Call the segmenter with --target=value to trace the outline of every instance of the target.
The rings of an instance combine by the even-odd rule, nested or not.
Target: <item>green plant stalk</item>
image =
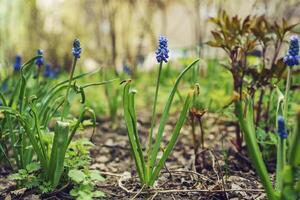
[[[145,183],[145,174],[142,172],[146,171],[143,169],[142,160],[143,158],[140,157],[139,151],[141,151],[142,150],[138,150],[137,139],[139,138],[135,138],[135,135],[137,134],[134,133],[136,124],[133,124],[132,114],[131,116],[130,111],[130,102],[129,94],[130,84],[131,80],[128,80],[124,86],[123,97],[124,116],[126,125],[128,130],[128,135],[129,141],[133,155],[135,161],[138,174],[142,183]]]
[[[284,116],[283,116],[286,123],[288,123],[288,107],[289,93],[291,82],[291,70],[289,66],[287,69],[288,74],[287,75],[287,79],[285,91],[284,104]]]
[[[163,62],[160,62],[159,67],[158,75],[157,78],[155,94],[154,99],[153,107],[152,111],[152,115],[151,126],[148,139],[147,156],[147,160],[146,177],[146,181],[149,181],[151,171],[152,171],[150,163],[150,159],[151,157],[150,155],[152,147],[152,142],[154,125],[156,120],[156,111],[157,99],[158,95],[159,87],[161,76],[162,66]]]
[[[12,122],[9,114],[5,113],[5,115],[4,113],[5,119],[8,124],[9,132],[9,136],[11,140],[13,150],[13,154],[18,168],[21,168],[21,162],[19,157],[20,153],[19,149],[15,147],[16,141],[17,141],[16,136],[13,130],[12,126]],[[0,98],[3,105],[3,106],[7,106],[7,104],[4,96],[0,91]],[[3,154],[7,157],[5,158],[8,158],[6,154]],[[8,161],[11,166],[12,166],[9,160]],[[2,150],[4,150],[3,147]]]
[[[291,165],[293,167],[297,166],[300,162],[300,143],[300,109],[297,114],[297,125],[296,129],[295,134],[292,135],[291,145],[290,150],[288,156],[289,159],[288,160],[289,165]]]
[[[4,157],[7,161],[11,168],[13,169],[13,166],[10,161],[9,158],[6,153],[1,143],[0,144],[0,153],[1,151]]]
[[[172,135],[170,140],[162,156],[150,177],[149,185],[152,186],[159,175],[161,170],[165,163],[167,159],[175,145],[179,135],[181,129],[186,119],[186,116],[190,106],[193,93],[194,92],[189,92],[188,96],[187,96],[182,110],[180,114],[179,120],[178,120],[172,133]]]
[[[239,121],[241,128],[244,133],[244,137],[246,142],[247,150],[248,148],[248,153],[255,168],[265,189],[267,196],[269,200],[279,200],[279,198],[275,192],[275,190],[274,190],[265,165],[255,136],[255,131],[253,119],[253,109],[251,100],[247,100],[249,101],[246,104],[246,119],[244,118],[243,113],[243,109],[242,102],[240,101],[236,103],[237,107],[237,117]]]
[[[18,121],[24,129],[24,130],[28,137],[37,156],[41,163],[41,166],[44,168],[42,169],[47,169],[47,166],[46,159],[44,156],[35,136],[35,133],[33,132],[31,127],[27,120],[17,111],[9,107],[1,106],[0,105],[0,110],[8,114],[15,116]]]
[[[300,109],[297,114],[297,125],[296,129],[295,134],[292,135],[292,141],[289,153],[289,161],[288,159],[289,164],[293,167],[297,166],[300,162],[300,128]]]
[[[283,184],[282,181],[282,172],[284,167],[286,163],[286,139],[283,139],[278,136],[277,153],[276,173],[276,182],[275,187],[276,185],[276,190],[281,191],[282,189]],[[288,126],[288,107],[289,93],[291,81],[291,71],[290,67],[287,67],[287,78],[285,92],[283,110],[283,116],[286,123]]]
[[[286,123],[287,129],[288,129],[289,122],[288,121],[288,115],[289,99],[289,94],[291,82],[291,68],[289,67],[286,69],[288,70],[286,86],[285,90],[284,103],[284,116],[283,116]],[[284,152],[283,156],[284,156],[283,160],[284,162],[283,164],[287,163],[286,162],[286,150],[285,152],[286,146],[286,140],[284,140],[283,144]],[[292,136],[288,137],[290,139],[291,137]]]
[[[276,168],[276,174],[275,187],[277,191],[281,191],[282,189],[282,173],[285,161],[285,140],[278,136],[277,151]]]
[[[137,121],[135,111],[135,104],[134,97],[136,92],[134,91],[130,91],[129,96],[129,112],[131,116],[133,126],[134,130],[134,136],[136,140],[137,148],[138,153],[141,160],[141,163],[143,171],[144,177],[146,172],[146,167],[144,158],[141,145],[140,142],[138,134],[137,125]]]
[[[163,112],[158,131],[155,143],[152,149],[151,150],[151,155],[150,153],[151,158],[150,163],[150,169],[153,169],[154,164],[155,164],[160,147],[163,134],[164,130],[166,124],[168,119],[169,113],[173,99],[180,81],[186,72],[190,69],[196,64],[198,63],[199,59],[197,59],[182,71],[177,78],[171,91],[165,107]]]
[[[40,128],[40,125],[39,120],[37,116],[37,112],[35,106],[31,103],[29,104],[33,114],[35,126],[35,129],[32,130],[37,132],[38,140],[40,147],[42,151],[43,156],[45,160],[46,166],[48,166],[48,157],[45,146],[43,143],[43,140]]]
[[[68,102],[68,98],[71,86],[71,83],[73,79],[74,74],[77,61],[77,59],[78,58],[74,57],[73,63],[71,71],[69,80],[67,89],[65,99],[63,105],[63,107],[61,117],[61,121],[63,121],[66,113],[66,105]]]
[[[28,74],[26,75],[27,72],[31,72],[27,70],[29,69],[30,70],[33,65],[36,58],[40,57],[41,56],[37,56],[26,63],[22,65],[20,73],[20,82],[19,80],[20,85],[19,98],[18,96],[19,103],[18,101],[19,109],[19,113],[22,114],[23,112],[24,106],[24,102],[25,100],[25,104],[27,99],[25,97],[27,82],[28,78],[29,78],[30,74]],[[22,168],[25,168],[28,163],[27,162],[29,159],[30,150],[26,150],[27,145],[25,135],[23,134],[21,134],[20,141],[21,144],[22,142],[20,153],[20,160]],[[47,162],[44,152],[43,151],[44,157],[41,159],[46,159],[43,161]],[[19,133],[23,132],[22,131],[20,126],[19,129]],[[43,146],[40,147],[43,148]]]
[[[84,116],[86,112],[87,112],[91,113],[93,120],[93,135],[95,130],[96,124],[96,116],[93,110],[87,107],[86,107],[82,109],[80,116],[77,121],[68,137],[68,140],[67,145],[68,147],[71,142],[77,130],[84,119]]]

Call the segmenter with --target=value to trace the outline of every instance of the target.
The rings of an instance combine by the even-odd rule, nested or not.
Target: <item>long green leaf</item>
[[[58,185],[59,181],[64,169],[64,163],[65,155],[68,145],[69,124],[68,122],[57,121],[57,122],[54,128],[54,136],[53,143],[51,151],[51,156],[49,164],[49,168],[47,176],[49,180],[50,180],[53,187],[55,187]]]
[[[300,144],[300,111],[298,111],[297,116],[297,124],[295,132],[292,136],[292,141],[289,153],[288,155],[289,155],[288,163],[292,166],[294,167],[300,164]]]
[[[130,107],[129,98],[129,92],[131,80],[130,80],[125,83],[123,94],[123,100],[124,114],[125,122],[127,127],[129,140],[135,161],[139,177],[140,177],[142,184],[145,181],[144,176],[141,158],[140,159],[140,154],[138,153],[138,149],[135,136],[134,129],[135,125],[132,122],[132,118],[130,114],[129,107]]]
[[[150,170],[152,171],[157,158],[157,155],[159,151],[162,138],[164,130],[166,124],[168,119],[169,113],[173,99],[180,81],[182,78],[194,65],[198,63],[199,59],[196,60],[183,70],[177,78],[173,87],[170,94],[163,112],[158,131],[155,143],[151,152]]]
[[[129,111],[131,118],[134,131],[133,131],[135,139],[137,145],[137,149],[139,156],[141,160],[141,164],[143,171],[144,176],[146,172],[145,158],[144,160],[144,158],[141,145],[140,142],[139,135],[138,137],[137,123],[135,111],[135,103],[134,99],[135,91],[130,91],[129,96]]]
[[[81,112],[81,113],[77,121],[70,134],[68,138],[68,140],[67,144],[69,145],[71,143],[72,139],[74,136],[77,130],[84,119],[84,116],[86,113],[87,112],[91,113],[93,121],[93,131],[92,136],[94,135],[96,124],[96,117],[95,112],[91,109],[87,107],[85,107]]]
[[[30,125],[27,119],[26,119],[17,111],[9,107],[1,106],[0,107],[0,111],[4,112],[11,115],[15,116],[18,121],[19,121],[21,125],[24,129],[29,139],[31,144],[32,144],[33,148],[37,155],[39,160],[40,160],[41,164],[44,169],[47,169],[47,165],[46,160],[44,157],[42,150],[36,138],[34,133],[33,133]]]
[[[249,101],[246,104],[246,116],[244,119],[242,102],[238,102],[236,103],[238,114],[237,112],[237,117],[239,121],[241,128],[244,133],[246,143],[248,151],[249,154],[252,162],[257,172],[266,191],[268,199],[273,200],[279,200],[279,198],[276,194],[273,187],[270,179],[265,165],[256,139],[256,135],[254,126],[253,115],[253,108],[251,100],[247,100]]]
[[[153,185],[159,174],[167,159],[175,145],[179,135],[181,129],[186,119],[187,113],[191,103],[192,97],[193,92],[190,92],[186,98],[183,108],[181,112],[178,120],[174,129],[172,133],[171,138],[162,156],[154,170],[153,174],[151,174],[149,185]]]

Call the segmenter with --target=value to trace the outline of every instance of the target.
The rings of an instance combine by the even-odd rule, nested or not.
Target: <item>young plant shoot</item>
[[[159,46],[156,52],[156,58],[159,65],[153,107],[151,124],[146,152],[143,152],[137,128],[137,121],[135,111],[135,97],[136,91],[131,88],[131,80],[126,81],[124,88],[123,97],[124,114],[125,120],[127,126],[129,141],[139,177],[142,184],[148,186],[152,186],[157,179],[167,159],[175,145],[181,129],[184,124],[194,93],[197,89],[195,88],[188,92],[178,120],[173,130],[167,145],[163,147],[162,156],[158,158],[158,154],[161,149],[164,130],[168,119],[171,106],[179,83],[182,78],[199,60],[197,60],[183,70],[177,78],[174,84],[169,96],[160,120],[159,128],[154,141],[153,138],[154,127],[156,122],[156,110],[161,71],[163,66],[163,62],[168,62],[169,55],[168,44],[166,37],[160,37],[159,42]]]

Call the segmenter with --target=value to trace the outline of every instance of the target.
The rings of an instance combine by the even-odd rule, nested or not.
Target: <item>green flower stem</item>
[[[152,146],[152,143],[153,131],[156,118],[156,107],[158,94],[159,88],[160,79],[161,75],[162,67],[163,62],[160,62],[159,67],[158,75],[157,79],[155,95],[154,100],[152,114],[151,126],[148,139],[147,159],[147,161],[146,178],[145,176],[146,180],[148,180],[150,176],[150,171],[152,171],[152,169],[150,169],[150,154]]]
[[[284,167],[286,163],[286,139],[282,139],[282,138],[278,136],[277,154],[276,173],[276,182],[275,187],[276,185],[276,190],[281,191],[283,183],[282,182],[282,172]],[[288,126],[288,105],[289,93],[291,81],[291,69],[289,66],[287,69],[287,78],[285,92],[283,110],[283,116],[286,123]]]
[[[288,74],[287,75],[287,79],[285,91],[284,106],[284,116],[283,116],[286,123],[288,123],[288,107],[289,93],[291,82],[291,70],[289,66],[287,69]]]
[[[285,140],[278,136],[277,152],[276,169],[276,178],[275,187],[277,191],[281,191],[282,187],[282,173],[285,161]]]
[[[65,99],[64,100],[62,113],[61,117],[61,121],[63,121],[66,113],[66,105],[68,102],[68,98],[71,86],[71,83],[73,79],[75,69],[77,61],[77,59],[78,58],[74,57],[73,64],[71,71],[71,72],[69,80],[68,87],[66,93]]]

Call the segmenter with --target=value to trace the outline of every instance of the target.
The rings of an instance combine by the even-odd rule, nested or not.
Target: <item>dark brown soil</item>
[[[228,125],[221,119],[212,114],[206,114],[203,120],[205,128],[205,148],[199,148],[196,155],[194,151],[190,124],[188,123],[183,127],[178,141],[162,172],[160,177],[153,188],[142,188],[139,182],[135,169],[135,165],[130,153],[130,147],[128,142],[127,131],[123,123],[119,124],[118,128],[112,129],[108,120],[100,122],[96,133],[93,139],[95,145],[91,153],[93,160],[91,168],[100,170],[106,180],[97,186],[99,190],[104,191],[107,197],[104,199],[153,199],[157,200],[190,199],[228,199],[232,200],[249,199],[267,199],[258,178],[251,167],[249,159],[244,149],[237,151],[232,142],[235,138],[233,126]],[[15,183],[8,181],[7,177],[9,173],[7,170],[2,170],[0,177],[0,199],[40,199],[42,198],[33,191],[17,190]],[[138,116],[140,120],[138,126],[140,133],[140,137],[142,144],[146,143],[147,136],[149,117]],[[165,132],[164,142],[165,144],[176,121],[175,116],[166,127]],[[71,198],[64,193],[60,193],[47,199],[68,199]],[[90,131],[86,133],[89,135]]]

